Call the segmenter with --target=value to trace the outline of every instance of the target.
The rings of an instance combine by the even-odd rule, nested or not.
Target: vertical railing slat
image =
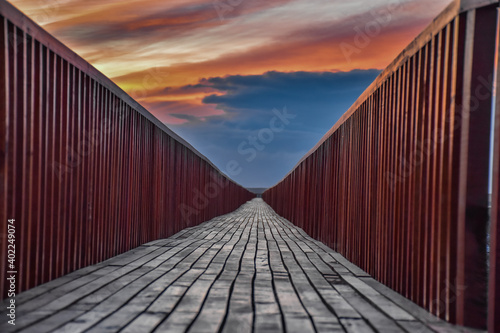
[[[487,268],[486,253],[488,218],[488,167],[490,160],[490,127],[494,65],[497,54],[497,14],[498,2],[461,0],[455,2],[436,19],[374,82],[325,136],[282,181],[264,193],[263,198],[280,213],[315,236],[316,230],[324,230],[319,238],[385,284],[424,307],[434,314],[451,322],[482,329],[486,328],[487,308]],[[498,282],[496,258],[493,254],[490,261],[490,327],[495,326],[495,303],[499,298],[494,283]],[[498,252],[497,206],[500,202],[498,194],[493,194],[492,253]],[[332,206],[329,218],[317,219],[317,210],[324,206]],[[499,191],[500,157],[496,157],[495,191]],[[320,204],[307,201],[302,194],[314,192],[312,198],[322,198]],[[320,188],[314,187],[319,178],[328,183]],[[297,180],[297,185],[292,192],[287,188]],[[328,187],[333,186],[335,195],[329,196]],[[328,177],[331,167],[336,171]],[[500,133],[495,144],[500,145]],[[367,120],[367,112],[373,120]],[[500,147],[494,151],[500,155]],[[323,154],[327,150],[331,158]]]
[[[195,225],[213,217],[232,211],[255,195],[226,178],[206,158],[162,124],[104,76],[6,2],[0,1],[0,203],[1,276],[0,293],[4,299],[7,295],[7,219],[16,219],[16,267],[19,272],[17,290],[19,292],[131,249],[149,241],[170,236],[187,226]],[[205,196],[205,190],[212,181],[211,172],[217,179],[227,179],[227,186],[198,207],[193,201],[197,195]],[[187,217],[180,212],[181,203],[193,207],[193,212]],[[200,177],[200,172],[207,172],[207,177]]]

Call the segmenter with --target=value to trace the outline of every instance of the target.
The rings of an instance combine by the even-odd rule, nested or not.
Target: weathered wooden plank
[[[395,291],[373,279],[374,278],[367,278],[363,277],[362,281],[369,285],[383,295],[389,298],[396,304],[403,309],[412,314],[416,318],[423,322],[429,323],[438,322],[442,322],[442,320],[435,316],[430,313],[416,304]]]
[[[85,311],[63,310],[55,315],[47,318],[37,323],[36,327],[32,326],[22,330],[19,332],[28,333],[39,333],[52,332],[57,328],[65,321],[69,319],[70,320],[77,317]]]
[[[28,315],[28,313],[42,309],[44,309],[45,305],[63,296],[72,291],[83,287],[84,288],[86,284],[90,283],[118,269],[118,267],[109,267],[104,267],[87,275],[81,277],[68,283],[64,284],[59,287],[54,289],[49,292],[42,294],[26,303],[19,305],[17,309],[18,315],[20,315],[16,323],[16,329],[19,329],[28,326],[37,321],[35,316]],[[50,310],[43,310],[46,315],[55,312]]]
[[[61,278],[18,297],[27,301],[19,306],[17,332],[147,332],[151,331],[186,332],[308,332],[459,332],[458,328],[441,321],[401,296],[370,278],[330,250],[278,215],[260,200],[253,200],[234,212],[179,233],[175,237],[151,242],[129,252]]]
[[[361,319],[341,319],[341,322],[345,330],[349,333],[371,333],[375,332],[367,323],[365,320]]]
[[[173,329],[186,331],[196,319],[202,310],[203,305],[206,304],[205,300],[209,294],[211,288],[215,283],[215,279],[222,276],[222,269],[226,269],[226,265],[232,261],[238,261],[241,254],[237,247],[246,241],[244,236],[246,228],[236,230],[228,240],[224,235],[227,240],[226,244],[219,248],[218,252],[206,252],[211,254],[212,258],[205,272],[209,270],[214,263],[219,272],[213,270],[209,271],[213,274],[205,274],[193,283],[187,285],[189,288],[170,313],[167,319],[159,325],[159,330],[169,330]],[[200,324],[206,317],[206,311],[205,314],[200,320]],[[226,276],[226,282],[234,278]],[[177,319],[179,316],[183,317],[182,322]],[[239,224],[243,224],[246,220],[242,219]],[[213,325],[217,325],[217,321],[212,321]],[[223,262],[223,266],[217,264]],[[219,281],[224,281],[224,277]],[[213,294],[211,301],[213,304]],[[225,287],[229,288],[228,283]],[[230,260],[232,256],[234,260]],[[224,284],[219,282],[219,285]]]
[[[77,321],[66,324],[61,330],[61,332],[67,331],[74,332],[79,332],[87,329],[117,310],[124,304],[127,302],[147,286],[164,274],[167,268],[173,268],[183,260],[189,260],[188,257],[193,254],[194,250],[198,247],[191,247],[190,249],[191,253],[186,256],[185,248],[189,247],[193,242],[187,242],[173,249],[177,251],[175,255],[170,257],[167,261],[168,265],[162,265],[162,269],[158,268],[131,285],[123,289],[120,293],[116,294],[97,306],[94,310],[90,311],[78,318]],[[229,232],[227,229],[221,230],[221,239],[224,234],[222,231]],[[168,291],[175,290],[175,285],[174,287]],[[148,267],[147,263],[143,266]],[[182,252],[182,256],[178,254]],[[184,291],[188,288],[184,287]]]
[[[302,234],[297,233],[295,228],[284,222],[283,219],[279,219],[277,223],[284,223],[283,230],[294,237],[298,235],[302,241],[301,241],[296,238],[293,242],[302,244],[299,251],[299,246],[294,246],[291,240],[288,242],[294,252],[298,261],[304,268],[305,272],[309,278],[312,286],[316,289],[323,302],[339,317],[348,318],[361,318],[361,316],[346,300],[339,295],[337,291],[332,288],[329,279],[333,276],[338,276],[334,270],[323,261],[319,260],[319,257],[315,256],[318,260],[311,261],[309,257],[315,253],[307,252],[307,256],[301,255],[300,250],[310,246],[310,239],[305,238]]]
[[[315,327],[320,323],[322,327],[334,326],[339,324],[338,320],[334,314],[330,311],[324,303],[320,295],[314,287],[311,278],[318,284],[318,282],[325,279],[319,274],[312,276],[312,272],[318,273],[309,262],[304,267],[298,264],[307,260],[306,254],[302,252],[303,248],[299,248],[296,244],[288,240],[286,240],[286,244],[281,244],[280,251],[283,255],[283,260],[287,269],[290,273],[291,280],[295,290],[299,297],[308,314],[312,317]],[[272,231],[276,231],[275,237],[281,238],[285,241],[286,237],[275,228],[271,228]],[[309,276],[306,276],[305,272],[309,273]]]
[[[189,331],[192,332],[218,332],[221,326],[225,316],[230,293],[230,284],[225,285],[219,281],[214,284],[214,285],[209,292],[206,300],[199,314],[193,323]]]
[[[20,303],[20,304],[24,304],[38,296],[56,288],[60,287],[65,284],[73,281],[83,276],[90,274],[95,271],[104,267],[102,263],[86,267],[70,273],[59,278],[54,280],[52,280],[35,288],[33,288],[16,295],[16,301]],[[7,300],[2,301],[2,308],[7,305]]]
[[[238,274],[234,284],[229,303],[229,309],[224,326],[223,331],[221,332],[228,333],[237,331],[240,332],[252,332],[253,318],[254,315],[252,297],[252,291],[253,287],[252,284],[253,274]]]
[[[414,317],[404,310],[369,286],[365,283],[359,279],[355,277],[346,276],[342,278],[358,292],[368,299],[386,314],[394,320],[398,320],[415,321],[415,317]]]
[[[280,310],[274,291],[273,286],[272,275],[269,263],[269,250],[265,237],[263,221],[257,221],[257,245],[254,263],[256,273],[254,284],[254,303],[255,309],[254,326],[256,332],[282,332],[284,328],[282,323],[284,319]]]
[[[181,313],[183,317],[195,317],[198,311],[196,306],[202,303],[206,293],[213,282],[209,280],[198,280],[199,276],[203,273],[203,269],[193,269],[192,267],[201,257],[208,256],[212,260],[216,253],[210,252],[206,248],[196,247],[192,252],[177,264],[175,268],[170,271],[154,282],[150,284],[129,302],[126,307],[122,308],[104,320],[95,327],[96,332],[99,330],[106,330],[111,326],[114,330],[118,326],[123,327],[142,312],[147,310],[150,305],[157,312],[164,312],[163,319],[172,311]],[[170,292],[159,300],[159,297],[165,289],[168,289],[171,284],[174,287],[185,287],[186,291],[174,305],[169,298],[169,303],[165,304],[165,296],[170,296]],[[178,330],[182,324],[175,319],[170,319],[179,316],[174,315],[168,317],[166,322],[160,323],[160,328],[165,329],[169,327],[173,322]],[[156,320],[150,320],[150,324],[156,324]],[[231,235],[237,237],[237,231]],[[146,324],[142,323],[142,328],[145,328]],[[188,324],[191,322],[184,321]],[[155,327],[148,327],[152,329]]]
[[[367,321],[374,327],[378,330],[382,332],[401,332],[402,328],[397,325],[395,321],[391,319],[371,304],[366,300],[351,287],[347,285],[335,285],[334,287],[339,291],[340,295],[344,297],[358,312],[362,314],[363,318]]]
[[[78,288],[73,290],[67,290],[72,284],[67,284],[63,286],[62,290],[51,291],[50,296],[44,296],[34,305],[30,301],[30,306],[36,306],[39,303],[45,301],[44,312],[47,316],[48,313],[54,313],[60,310],[91,293],[102,289],[106,289],[105,291],[99,293],[99,299],[104,294],[108,294],[110,290],[105,288],[108,284],[124,275],[129,274],[137,268],[136,266],[137,258],[144,258],[148,257],[151,250],[144,247],[143,249],[146,255],[140,255],[137,257],[134,251],[133,256],[136,260],[131,261],[128,265],[121,267],[113,265],[105,267],[108,270],[93,272],[96,274],[103,275],[103,276],[89,283],[85,284]],[[27,317],[22,317],[23,319],[16,325],[20,328],[33,323],[25,318]],[[154,256],[150,256],[149,259],[156,257],[162,252],[169,250],[163,247],[163,251],[158,252]],[[106,262],[111,265],[114,260],[110,260]],[[61,296],[62,291],[67,292]],[[88,304],[88,298],[84,301]],[[20,311],[26,311],[22,307]],[[51,298],[53,302],[49,302]],[[153,249],[154,253],[157,250]],[[157,268],[158,272],[161,271]]]
[[[278,230],[271,220],[265,217],[265,236],[268,241],[269,255],[274,287],[284,319],[286,331],[300,332],[299,331],[305,332],[314,331],[314,324],[309,314],[303,305],[293,286],[290,275],[284,264],[280,250],[280,246],[284,249],[284,242],[281,238],[276,239],[274,235]]]

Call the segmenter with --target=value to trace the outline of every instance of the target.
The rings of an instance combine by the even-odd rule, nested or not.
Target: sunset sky
[[[246,187],[269,187],[279,181],[340,117],[373,80],[392,60],[451,0],[193,0],[9,0],[18,8],[114,81],[158,118],[183,137],[227,174],[228,163],[238,162],[239,172],[231,175],[234,180]],[[289,116],[284,121],[279,118],[285,111]]]

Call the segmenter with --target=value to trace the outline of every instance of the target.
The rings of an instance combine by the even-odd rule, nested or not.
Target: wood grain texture
[[[377,282],[359,268],[331,249],[308,236],[304,231],[278,215],[261,199],[253,199],[232,213],[217,217],[198,226],[185,229],[169,238],[153,241],[93,266],[86,267],[18,295],[19,305],[15,330],[6,326],[1,327],[2,332],[180,332],[460,332],[465,330],[446,323],[430,314],[405,298]]]

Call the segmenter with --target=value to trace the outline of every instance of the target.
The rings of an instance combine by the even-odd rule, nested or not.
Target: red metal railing
[[[7,287],[6,272],[12,270],[7,264],[7,221],[14,218],[16,250],[15,269],[18,273],[17,292],[25,290],[87,265],[93,264],[155,239],[167,237],[182,229],[231,211],[252,197],[251,193],[226,178],[205,158],[161,123],[108,79],[6,2],[0,1],[0,259],[0,294],[5,298]]]
[[[488,309],[490,314],[488,317],[488,328],[489,332],[500,332],[500,66],[500,53],[497,51],[496,58],[496,79],[494,88],[496,88],[495,92],[494,119],[493,157],[492,170],[492,186],[490,231],[490,251],[489,270]],[[500,15],[497,22],[497,50],[500,49]]]
[[[488,180],[493,77],[497,52],[497,17],[498,1],[455,1],[418,37],[407,47],[364,93],[338,122],[280,183],[264,193],[263,197],[274,209],[313,236],[341,253],[380,281],[444,319],[461,325],[486,328],[488,291],[487,280]],[[498,290],[492,294],[499,280],[497,265],[490,281],[490,332],[499,331]],[[498,203],[498,174],[500,149],[497,145],[495,208]],[[493,251],[499,252],[498,243],[492,242]],[[496,259],[492,254],[490,267],[495,267]],[[498,213],[492,224],[497,225]]]

